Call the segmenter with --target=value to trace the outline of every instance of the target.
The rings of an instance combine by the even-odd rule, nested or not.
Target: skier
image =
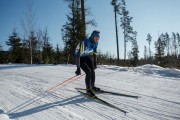
[[[97,67],[96,62],[97,64],[97,51],[98,43],[100,38],[99,34],[100,32],[96,30],[94,30],[89,38],[89,39],[82,40],[77,46],[75,52],[76,60],[77,70],[75,71],[76,75],[80,75],[81,73],[81,69],[85,72],[86,76],[85,79],[86,91],[89,96],[94,96],[96,95],[92,92],[95,91],[100,91],[100,88],[96,87],[95,86],[95,71],[94,71]],[[94,61],[93,63],[89,55],[92,54],[93,54]]]

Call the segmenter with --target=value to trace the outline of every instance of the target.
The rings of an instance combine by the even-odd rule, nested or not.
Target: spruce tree
[[[52,64],[54,62],[53,59],[53,48],[49,41],[49,38],[48,33],[46,28],[42,36],[43,40],[43,46],[42,57],[43,63],[48,64]]]
[[[10,54],[10,61],[13,63],[21,63],[23,58],[22,57],[22,45],[21,40],[16,31],[14,30],[12,33],[12,35],[10,35],[8,41],[6,41],[6,45],[10,46],[9,50]]]
[[[134,35],[133,39],[131,40],[132,44],[132,50],[131,55],[132,53],[133,58],[132,62],[133,66],[137,66],[138,64],[138,52],[139,54],[138,46],[136,38],[137,34],[137,32],[135,32]]]
[[[163,60],[164,56],[165,42],[165,40],[164,42],[160,36],[156,42],[155,41],[155,46],[156,52],[155,57],[157,61],[157,64],[161,66],[164,66],[164,61]]]
[[[65,59],[64,63],[65,62],[73,64],[75,63],[74,56],[74,52],[76,47],[79,42],[85,38],[84,33],[85,35],[86,26],[89,25],[95,25],[97,24],[93,21],[95,20],[85,20],[85,17],[87,9],[85,8],[80,8],[86,6],[81,4],[84,4],[84,0],[64,0],[68,2],[68,6],[70,10],[69,14],[67,16],[67,21],[65,25],[64,24],[61,30],[62,35],[62,39],[64,43],[64,47],[63,51]],[[90,13],[89,10],[88,13]],[[84,23],[85,21],[85,25]]]

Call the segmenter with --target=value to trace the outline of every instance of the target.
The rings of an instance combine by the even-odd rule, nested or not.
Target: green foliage
[[[6,44],[11,47],[9,49],[10,53],[10,62],[15,63],[21,63],[23,58],[22,57],[22,45],[21,40],[18,36],[18,35],[15,30],[12,32],[12,35],[10,35],[8,41],[6,41]]]

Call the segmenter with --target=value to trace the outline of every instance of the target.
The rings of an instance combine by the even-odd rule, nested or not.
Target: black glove
[[[80,75],[81,75],[81,70],[79,66],[75,72],[77,76]]]
[[[98,68],[97,67],[97,65],[95,61],[94,63],[94,69]]]

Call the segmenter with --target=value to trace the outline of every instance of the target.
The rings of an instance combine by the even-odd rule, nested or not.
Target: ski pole
[[[83,74],[69,82],[68,83],[68,84],[80,78],[85,75],[85,73]]]
[[[63,84],[71,80],[76,77],[76,75],[60,83],[55,86],[52,87],[47,90],[48,92]],[[76,80],[84,75],[84,74],[80,76],[73,80],[73,81]]]

